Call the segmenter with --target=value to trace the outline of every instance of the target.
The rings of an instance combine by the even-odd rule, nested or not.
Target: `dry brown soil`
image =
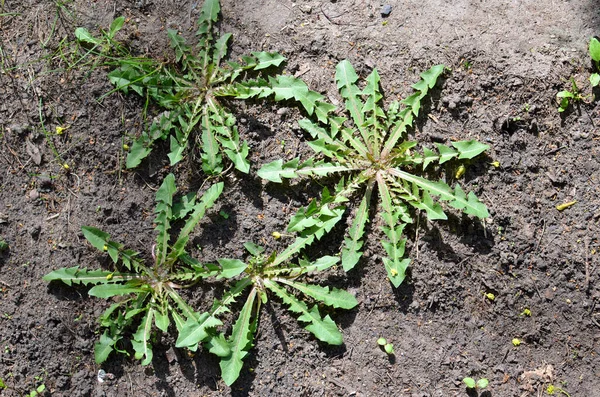
[[[154,237],[152,224],[153,194],[167,172],[176,171],[181,190],[200,188],[204,177],[184,163],[172,171],[160,150],[135,171],[124,170],[122,143],[141,133],[143,103],[137,97],[114,94],[98,99],[111,90],[104,68],[82,62],[72,69],[62,51],[69,51],[75,27],[84,26],[94,33],[122,14],[129,20],[117,38],[140,54],[159,57],[169,53],[165,28],[188,32],[193,26],[200,6],[193,0],[89,1],[3,0],[0,21],[0,235],[11,247],[0,254],[0,376],[8,386],[1,396],[21,396],[43,383],[52,396],[467,396],[462,377],[489,378],[488,396],[545,396],[551,384],[559,396],[600,396],[600,295],[598,258],[600,209],[599,180],[600,107],[586,81],[592,71],[586,43],[600,32],[599,0],[388,0],[393,9],[387,19],[380,17],[381,2],[370,0],[305,1],[277,0],[223,0],[221,31],[234,33],[233,57],[256,50],[281,51],[288,59],[286,69],[335,102],[334,65],[349,58],[363,78],[374,67],[378,68],[387,98],[406,95],[419,72],[439,62],[452,68],[428,104],[430,117],[423,117],[412,134],[423,143],[475,138],[490,145],[489,155],[469,166],[463,184],[470,190],[477,189],[492,215],[485,225],[455,214],[448,222],[422,222],[408,230],[410,255],[413,259],[409,280],[396,290],[385,280],[377,225],[372,226],[362,263],[347,276],[339,271],[324,281],[355,293],[361,305],[353,311],[334,314],[344,333],[345,346],[333,348],[320,344],[275,302],[266,309],[255,345],[239,380],[230,389],[220,380],[217,360],[204,350],[194,355],[174,348],[173,338],[165,335],[157,342],[154,361],[145,368],[132,358],[114,355],[101,367],[94,362],[93,346],[98,336],[97,318],[108,302],[88,297],[85,289],[45,284],[41,276],[59,267],[81,265],[100,268],[109,262],[86,243],[79,229],[83,224],[98,227],[147,256]],[[292,209],[305,205],[318,184],[305,182],[287,187],[265,184],[254,173],[262,163],[306,151],[296,109],[268,103],[235,103],[241,133],[250,141],[253,167],[249,176],[229,172],[225,177],[227,193],[196,233],[195,242],[203,247],[204,259],[241,256],[244,241],[264,242],[276,249],[271,231],[283,231]],[[588,99],[563,115],[558,114],[555,93],[569,87],[568,79],[573,76]],[[218,285],[209,284],[206,291],[188,297],[202,309]],[[380,335],[395,344],[396,357],[391,359],[375,345]],[[63,135],[46,138],[42,129],[53,131],[56,126],[70,126]],[[339,246],[342,235],[333,233],[321,250]],[[115,377],[100,384],[96,377],[101,368]],[[560,212],[555,205],[575,200],[577,204]],[[65,173],[52,147],[72,169]],[[226,220],[216,214],[221,208],[232,215]]]

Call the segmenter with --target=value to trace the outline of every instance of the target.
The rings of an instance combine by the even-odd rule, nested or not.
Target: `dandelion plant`
[[[95,39],[85,28],[78,28],[76,35],[80,41],[100,48],[98,55],[105,55],[107,45],[118,46],[119,50],[113,61],[107,63],[118,66],[107,75],[116,88],[125,93],[134,92],[145,98],[147,104],[153,103],[161,110],[147,129],[132,144],[126,159],[126,168],[135,168],[149,155],[157,141],[169,139],[170,148],[168,156],[171,165],[180,162],[188,152],[188,146],[196,144],[202,168],[208,174],[220,174],[224,168],[224,157],[228,158],[239,172],[248,173],[250,166],[248,159],[249,145],[240,138],[234,114],[227,108],[223,98],[247,99],[271,97],[277,101],[294,99],[304,107],[309,115],[316,114],[322,121],[333,108],[323,101],[323,96],[310,90],[304,82],[292,76],[270,75],[273,68],[281,65],[285,58],[277,52],[253,52],[235,61],[227,61],[228,45],[232,38],[232,33],[224,33],[217,38],[215,25],[219,18],[220,10],[219,0],[205,0],[197,20],[196,45],[192,46],[175,30],[169,28],[167,33],[174,55],[167,61],[132,57],[112,38],[123,25],[125,18],[119,17],[111,27],[109,40]]]
[[[335,288],[331,288],[300,281],[302,276],[328,269],[339,261],[339,257],[325,256],[313,261],[303,259],[293,262],[292,258],[297,255],[302,248],[327,232],[338,221],[342,214],[338,211],[330,215],[322,215],[305,237],[300,236],[282,252],[265,255],[264,248],[252,243],[243,244],[251,256],[246,262],[237,259],[218,259],[221,269],[219,276],[229,279],[237,279],[231,288],[221,299],[216,301],[210,311],[202,315],[200,322],[191,318],[180,333],[176,345],[180,347],[194,347],[199,342],[207,338],[207,328],[221,323],[220,317],[233,310],[232,306],[237,299],[244,294],[245,302],[234,323],[227,341],[229,348],[229,354],[221,358],[222,379],[230,386],[238,377],[243,366],[243,360],[253,345],[259,322],[261,305],[265,304],[270,297],[277,297],[308,331],[321,341],[331,345],[339,345],[343,343],[343,337],[336,324],[329,315],[322,316],[320,309],[322,304],[334,308],[351,309],[357,305],[357,300],[351,293]],[[297,293],[303,294],[303,298],[298,298]]]
[[[112,351],[125,352],[121,342],[131,327],[137,327],[131,338],[131,343],[137,359],[141,359],[143,365],[149,364],[153,358],[151,342],[155,327],[163,332],[167,332],[172,320],[179,333],[186,322],[199,320],[199,316],[184,300],[178,291],[218,272],[218,266],[209,264],[204,265],[187,254],[185,249],[191,232],[219,196],[223,188],[222,182],[211,186],[199,200],[193,195],[186,195],[180,204],[174,205],[173,200],[176,189],[174,176],[169,174],[158,190],[155,221],[157,234],[156,242],[150,250],[154,261],[148,266],[137,253],[110,239],[110,235],[94,227],[82,227],[83,234],[92,246],[109,255],[116,268],[111,270],[94,270],[77,266],[55,270],[44,277],[44,281],[61,281],[66,284],[95,285],[87,292],[91,296],[107,299],[119,297],[98,319],[104,330],[95,346],[95,358],[98,363],[104,362]],[[229,355],[228,347],[223,338],[210,334],[212,350],[215,354]],[[186,220],[176,239],[171,241],[171,224],[178,220]]]
[[[400,101],[393,101],[386,110],[383,106],[379,74],[375,68],[369,75],[363,89],[358,88],[358,76],[349,61],[345,60],[337,64],[335,79],[349,118],[329,116],[326,126],[305,118],[298,123],[312,137],[307,143],[321,158],[296,159],[286,162],[277,160],[263,166],[259,171],[260,177],[273,182],[281,182],[283,178],[310,176],[342,175],[333,192],[325,191],[324,199],[319,203],[313,201],[308,208],[299,210],[287,230],[301,232],[312,223],[312,217],[323,211],[330,211],[331,206],[338,208],[360,192],[362,197],[345,238],[341,252],[343,268],[348,271],[356,266],[362,255],[365,230],[376,189],[379,197],[377,212],[383,224],[382,229],[385,235],[382,245],[387,255],[382,259],[389,279],[396,288],[403,282],[410,261],[405,255],[404,227],[413,220],[410,208],[424,211],[429,220],[448,219],[442,206],[435,198],[456,209],[479,218],[488,217],[487,207],[472,192],[466,193],[457,182],[453,189],[443,179],[431,180],[422,175],[435,164],[442,165],[452,160],[470,160],[483,152],[489,147],[474,140],[453,142],[451,147],[437,142],[435,150],[424,147],[417,151],[418,143],[408,139],[407,131],[421,112],[422,102],[445,69],[443,65],[434,66],[420,75],[421,79],[412,86],[414,93]]]

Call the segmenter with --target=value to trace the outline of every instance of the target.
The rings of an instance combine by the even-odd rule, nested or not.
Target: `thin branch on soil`
[[[13,287],[9,284],[1,280],[0,279],[0,284],[1,284],[9,288]]]
[[[417,223],[415,233],[415,251],[416,249],[415,261],[418,261],[419,257],[419,227],[420,219],[420,215],[421,214],[417,215]]]
[[[534,252],[537,253],[542,240],[544,234],[546,229],[546,223],[545,219],[542,220],[543,224],[542,231],[534,249]]]
[[[61,214],[62,213],[57,213],[55,214],[50,216],[46,218],[45,217],[45,221],[49,221],[54,219],[60,216]]]
[[[553,154],[559,151],[568,147],[567,145],[563,145],[563,146],[557,148],[544,153],[544,155],[548,155]]]
[[[348,13],[348,11],[343,12],[335,16],[329,16],[324,12],[323,7],[323,3],[321,3],[321,7],[320,8],[321,12],[327,20],[331,23],[335,25],[342,26],[357,26],[362,27],[371,26],[369,25],[362,24],[348,23],[344,23],[335,21],[332,19],[338,18]]]
[[[588,253],[589,251],[589,239],[587,238],[586,237],[584,245],[585,253],[585,282],[584,284],[586,293],[589,293],[590,281],[589,257]]]

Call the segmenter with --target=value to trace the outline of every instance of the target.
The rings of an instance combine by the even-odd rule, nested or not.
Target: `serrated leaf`
[[[199,19],[199,24],[205,21],[217,22],[220,10],[220,5],[219,0],[204,0]]]
[[[135,351],[135,358],[141,360],[143,366],[148,365],[152,361],[153,355],[152,347],[150,343],[151,332],[152,328],[154,311],[153,309],[149,309],[139,326],[131,341],[133,347]]]
[[[212,207],[223,191],[224,183],[220,182],[209,187],[202,196],[198,199],[198,203],[194,206],[192,214],[188,218],[187,222],[181,230],[177,241],[174,245],[179,245],[183,244],[181,240],[186,239],[200,220],[204,217],[206,210]]]
[[[85,238],[89,241],[92,246],[101,251],[104,251],[104,247],[110,239],[110,235],[109,234],[98,229],[93,227],[83,225],[81,229],[83,233]]]
[[[430,163],[439,159],[439,157],[436,153],[431,150],[427,148],[423,148],[423,170],[426,170],[427,167]]]
[[[358,79],[358,75],[357,75],[355,70],[349,61],[347,59],[341,61],[336,67],[336,72],[335,77],[338,90],[349,89],[353,92],[355,86],[354,85]]]
[[[465,193],[458,183],[455,188],[454,199],[448,204],[457,209],[462,210],[467,214],[475,216],[481,219],[489,217],[489,213],[486,206],[477,198],[473,192],[469,192],[468,197]]]
[[[235,259],[228,259],[222,258],[217,260],[220,265],[222,269],[220,273],[219,272],[219,277],[228,278],[232,278],[242,273],[249,266],[241,260]]]
[[[209,174],[217,174],[222,171],[221,160],[217,139],[215,137],[215,127],[212,123],[209,116],[205,113],[202,117],[202,141],[201,145],[202,151],[202,167],[205,172]]]
[[[447,217],[442,208],[438,203],[434,203],[430,195],[427,191],[424,190],[422,200],[418,202],[410,202],[416,208],[426,211],[427,217],[430,220],[446,220]]]
[[[206,346],[211,353],[219,357],[227,357],[231,354],[231,350],[228,343],[222,334],[218,334],[210,337],[206,343]]]
[[[329,287],[325,287],[303,283],[285,279],[278,279],[278,281],[282,282],[323,303],[334,308],[351,309],[357,306],[358,302],[355,297],[355,296],[346,291],[335,288],[330,290]]]
[[[167,313],[163,313],[159,310],[155,310],[154,315],[154,321],[157,328],[166,333],[170,324],[169,317]]]
[[[445,145],[438,143],[436,143],[436,145],[440,154],[439,160],[439,164],[442,164],[457,156],[458,156],[459,153],[453,149]]]
[[[179,35],[177,31],[172,29],[168,29],[167,34],[170,41],[170,46],[175,50],[176,58],[176,62],[180,62],[183,57],[190,51],[190,47],[185,43],[185,39]]]
[[[278,67],[286,59],[282,55],[276,52],[268,53],[270,52],[253,52],[252,55],[256,58],[258,62],[254,68],[254,70],[260,70],[265,69],[272,66]]]
[[[173,205],[172,201],[173,197],[177,190],[175,182],[175,176],[170,173],[164,179],[161,185],[157,191],[155,201],[163,203],[170,207]]]
[[[440,75],[444,72],[445,68],[445,66],[441,64],[439,64],[432,67],[426,71],[421,73],[420,77],[424,80],[429,88],[433,88],[435,85]]]
[[[49,273],[43,277],[43,280],[47,282],[56,281],[61,281],[70,286],[73,284],[81,284],[86,285],[113,282],[114,277],[114,273],[108,271],[80,269],[77,265],[70,268],[64,268],[58,269]]]
[[[230,354],[226,357],[222,358],[220,362],[221,372],[221,376],[226,385],[231,386],[237,379],[243,366],[243,359],[247,354],[253,343],[254,334],[251,320],[254,310],[253,311],[257,290],[253,289],[250,293],[232,329],[232,333],[228,340],[230,347]]]
[[[91,44],[98,45],[102,43],[102,41],[92,36],[90,32],[85,28],[81,27],[78,27],[75,31],[74,33],[77,40],[87,43]]]
[[[452,142],[452,144],[460,153],[458,157],[460,159],[471,159],[482,153],[488,149],[489,149],[489,146],[481,143],[475,140],[471,140],[465,141]]]
[[[108,332],[106,329],[102,335],[101,335],[99,340],[94,346],[94,351],[95,361],[97,364],[101,364],[105,362],[108,357],[113,350],[113,346],[117,342],[108,336]]]
[[[228,306],[235,301],[235,298],[241,294],[245,288],[252,284],[251,278],[244,278],[236,283],[234,287],[229,291],[221,301],[216,300],[211,309],[210,313],[204,313],[195,319],[191,317],[181,328],[176,343],[176,347],[190,347],[195,346],[201,341],[207,339],[210,335],[206,329],[222,325],[222,322],[216,317],[220,314],[229,310]]]
[[[410,263],[410,259],[403,259],[405,248],[406,239],[402,239],[402,233],[406,223],[398,223],[402,216],[402,206],[392,204],[390,192],[388,187],[380,177],[378,181],[379,190],[383,209],[381,216],[385,223],[382,229],[386,235],[389,241],[382,241],[382,244],[388,256],[383,258],[383,262],[390,281],[396,288],[402,283],[405,278],[406,269]]]
[[[331,345],[341,345],[343,342],[343,337],[335,323],[328,315],[322,318],[316,305],[309,309],[304,302],[299,300],[293,295],[273,281],[269,279],[264,279],[264,285],[280,297],[285,304],[289,306],[289,310],[295,313],[301,314],[297,320],[308,323],[305,328],[313,334],[318,339]]]
[[[138,287],[134,287],[126,284],[103,284],[101,285],[97,285],[91,289],[88,293],[91,296],[93,296],[106,299],[115,296],[120,296],[128,294],[135,293],[146,292],[146,290],[142,288]]]
[[[145,158],[149,155],[151,151],[151,147],[145,146],[146,140],[141,138],[135,141],[131,147],[126,160],[126,166],[128,169],[137,167],[141,162]]]
[[[364,234],[365,226],[369,219],[369,209],[373,184],[374,183],[370,182],[363,197],[355,215],[351,226],[349,230],[349,236],[344,241],[344,245],[341,252],[343,270],[347,272],[354,268],[362,256],[362,252],[360,250],[364,244],[361,240]]]
[[[228,43],[232,37],[232,33],[225,33],[216,41],[214,47],[213,60],[213,64],[216,66],[220,65],[222,59],[227,53],[228,47]]]
[[[295,159],[284,164],[283,160],[279,159],[264,165],[258,170],[257,175],[266,180],[277,183],[282,183],[282,178],[290,179],[296,177],[296,168],[298,164],[299,160]]]

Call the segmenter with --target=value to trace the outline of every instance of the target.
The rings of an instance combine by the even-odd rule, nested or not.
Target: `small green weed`
[[[563,112],[568,109],[569,105],[581,102],[586,98],[582,95],[579,88],[576,83],[574,78],[572,77],[570,78],[571,84],[571,90],[565,90],[561,91],[556,95],[559,100],[559,106],[558,111]]]
[[[466,387],[470,389],[479,389],[479,390],[487,388],[487,387],[489,383],[488,379],[484,378],[482,378],[476,381],[472,378],[470,377],[466,377],[463,379],[463,383],[465,383]]]
[[[41,384],[36,388],[27,393],[23,394],[25,393],[18,391],[19,395],[23,395],[27,397],[35,397],[39,396],[46,391],[46,387],[45,384]],[[0,390],[13,390],[17,391],[13,388],[8,386],[2,378],[0,378]]]
[[[592,73],[590,76],[590,82],[593,88],[600,85],[600,42],[596,37],[591,37],[589,45],[589,54],[595,65],[596,72]]]
[[[161,332],[167,332],[172,319],[179,333],[187,320],[199,321],[198,314],[183,300],[178,291],[218,272],[218,266],[202,264],[188,255],[185,250],[191,232],[219,196],[223,188],[223,183],[212,185],[199,200],[192,194],[185,196],[179,204],[173,204],[173,198],[176,192],[175,177],[169,173],[156,193],[156,229],[158,233],[156,244],[152,247],[153,265],[148,267],[134,250],[124,249],[122,244],[112,241],[109,234],[92,227],[82,227],[85,238],[97,249],[108,254],[116,266],[115,271],[81,269],[77,266],[55,270],[43,278],[46,282],[61,281],[68,285],[76,284],[95,285],[87,292],[91,296],[107,299],[119,296],[126,296],[110,306],[99,319],[104,331],[95,346],[95,358],[98,363],[104,362],[112,351],[127,352],[118,346],[129,328],[140,322],[131,341],[137,359],[142,359],[143,366],[149,364],[153,358],[151,342],[154,324]],[[215,337],[211,340],[213,353],[222,355],[229,353],[224,338]],[[171,224],[178,220],[186,221],[173,244],[170,235]]]
[[[9,247],[8,243],[1,237],[0,238],[0,252],[7,250]]]
[[[359,190],[363,190],[362,197],[342,249],[342,266],[347,271],[352,270],[362,256],[361,249],[374,191],[377,186],[380,203],[379,214],[384,224],[382,228],[387,238],[382,244],[387,254],[383,260],[389,279],[396,288],[401,284],[410,261],[404,257],[406,239],[401,236],[405,225],[413,221],[409,208],[425,211],[429,220],[448,219],[440,204],[433,201],[434,195],[454,208],[483,219],[489,216],[486,206],[471,192],[467,195],[457,183],[454,189],[442,180],[431,181],[415,173],[425,172],[432,163],[442,165],[454,159],[469,160],[484,152],[489,147],[474,140],[453,142],[451,147],[437,143],[437,152],[424,147],[421,152],[414,150],[418,143],[407,139],[407,128],[412,126],[414,118],[419,116],[423,99],[434,86],[445,69],[444,65],[437,65],[422,73],[421,80],[412,86],[416,92],[399,102],[393,101],[386,111],[381,105],[380,78],[376,69],[366,79],[366,86],[362,90],[357,86],[358,76],[349,61],[345,60],[336,66],[336,83],[350,118],[329,117],[327,129],[307,119],[301,120],[298,124],[313,137],[308,143],[313,150],[327,160],[311,158],[301,163],[298,158],[285,163],[279,159],[263,166],[258,173],[264,179],[279,183],[284,178],[296,178],[302,176],[322,176],[342,173],[347,176],[341,178],[332,194],[325,188],[320,202],[314,201],[306,208],[301,209],[291,221],[287,231],[306,233],[306,229],[312,227],[318,214],[345,209],[344,204]]]
[[[201,321],[189,320],[180,333],[176,345],[180,347],[193,347],[206,338],[207,325],[222,324],[218,317],[230,311],[230,307],[243,292],[249,289],[244,306],[237,317],[227,341],[231,353],[221,358],[222,379],[230,386],[238,378],[243,365],[243,360],[253,345],[259,322],[261,304],[267,304],[269,292],[277,296],[292,313],[299,315],[298,320],[306,324],[305,328],[321,341],[333,345],[339,345],[343,343],[342,335],[329,315],[322,317],[319,308],[323,305],[335,308],[352,309],[358,304],[356,298],[348,292],[334,288],[324,287],[298,281],[300,276],[328,269],[339,261],[338,257],[324,256],[312,262],[301,258],[296,265],[288,262],[309,242],[313,240],[315,234],[323,235],[318,232],[307,238],[298,237],[289,247],[279,254],[274,252],[270,255],[264,255],[264,248],[250,242],[244,245],[251,257],[246,262],[236,259],[222,259],[218,261],[223,269],[219,276],[230,279],[242,274],[243,275],[224,296],[221,300],[217,300],[210,311],[201,316]],[[316,303],[311,308],[288,289],[299,292]],[[335,223],[322,222],[318,227],[326,228]]]
[[[559,100],[559,106],[558,111],[563,112],[567,110],[570,105],[582,102],[591,97],[593,101],[593,95],[589,96],[585,96],[582,94],[573,77],[570,78],[571,85],[571,89],[561,91],[556,95]],[[595,71],[590,74],[589,80],[592,88],[596,87],[600,85],[600,42],[596,37],[591,37],[589,44],[589,54],[593,62]]]

